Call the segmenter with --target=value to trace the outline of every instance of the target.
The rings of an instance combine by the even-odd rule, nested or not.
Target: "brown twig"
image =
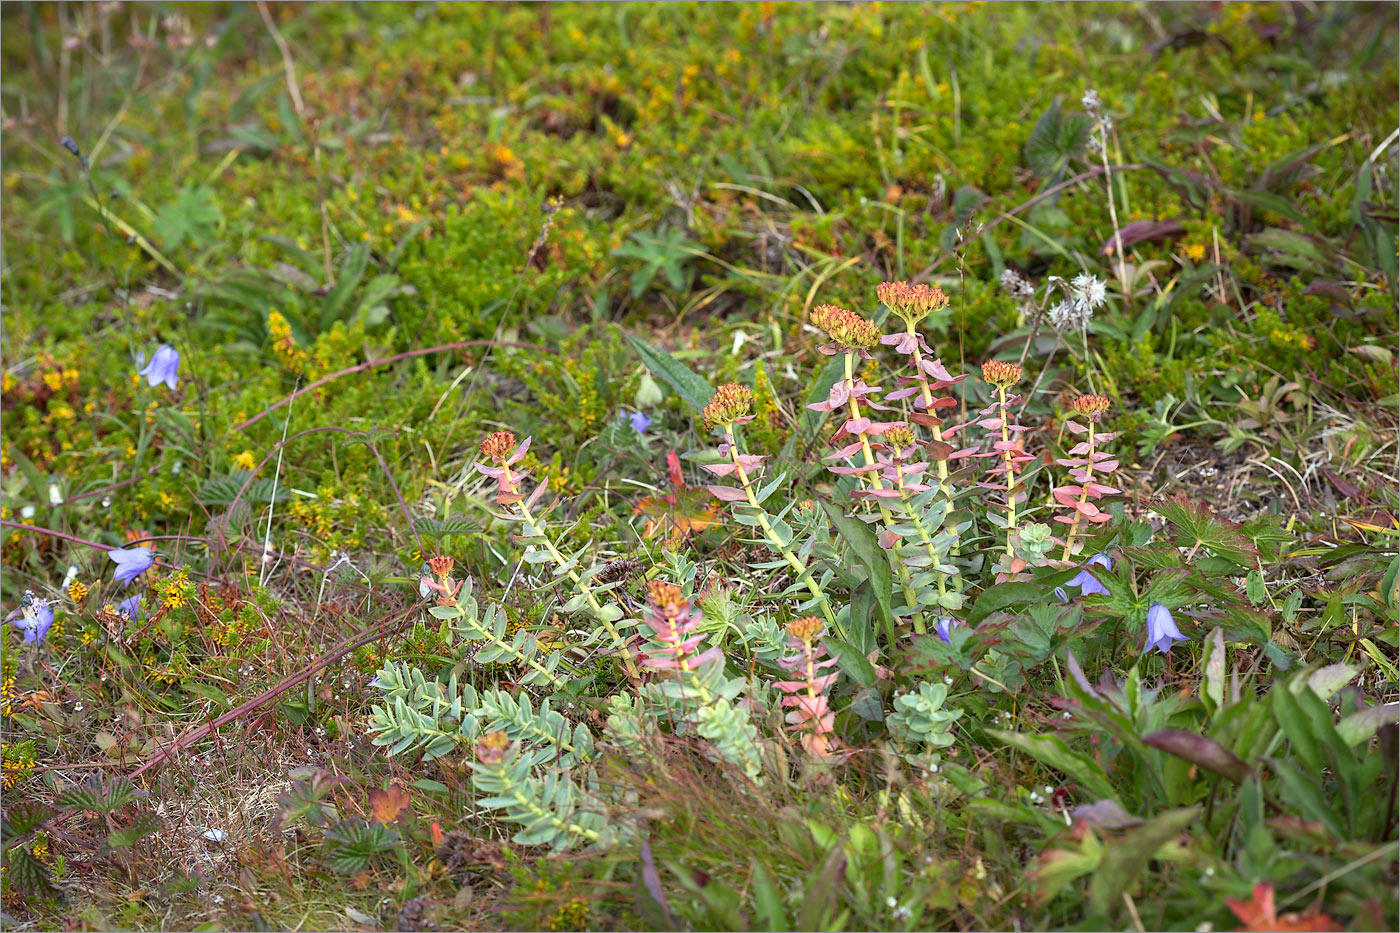
[[[300,92],[296,76],[294,61],[289,45],[276,27],[265,0],[258,0],[257,5],[260,14],[281,54],[289,94],[296,114],[299,120],[303,117],[306,108]]]
[[[150,468],[143,474],[139,474],[122,481],[88,492],[68,497],[57,503],[56,507],[106,494],[132,484],[155,474],[159,469],[158,465]]]
[[[243,703],[223,715],[181,735],[126,776],[133,779],[148,770],[166,761],[175,753],[207,735],[213,730],[250,712],[304,681],[357,648],[391,633],[402,625],[424,604],[416,603],[397,614],[350,637],[319,657],[304,669],[285,678],[256,697]]]
[[[1012,209],[987,222],[980,227],[979,233],[990,229],[1009,217],[1026,210],[1065,188],[1107,173],[1140,170],[1151,167],[1143,163],[1131,163],[1122,165],[1109,166],[1106,173],[1104,166],[1097,167],[1038,192],[1034,196]],[[939,265],[944,257],[940,258],[911,279],[911,283],[921,281]]]
[[[536,350],[543,353],[558,354],[553,349],[537,345],[510,341],[486,340],[472,340],[455,342],[432,347],[415,349],[381,359],[370,361],[329,374],[284,397],[260,413],[231,428],[230,431],[242,431],[303,395],[341,377],[387,365],[408,358],[476,346],[507,347]]]

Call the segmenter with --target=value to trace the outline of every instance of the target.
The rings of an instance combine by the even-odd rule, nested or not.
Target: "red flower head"
[[[1078,414],[1086,416],[1092,421],[1097,422],[1110,406],[1110,400],[1106,397],[1095,395],[1082,395],[1072,400],[1072,409]]]

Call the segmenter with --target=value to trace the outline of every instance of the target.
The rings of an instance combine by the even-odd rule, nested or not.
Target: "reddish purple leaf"
[[[1158,221],[1154,220],[1139,220],[1120,228],[1117,237],[1110,237],[1100,249],[1100,256],[1109,256],[1113,254],[1116,242],[1121,239],[1122,246],[1125,250],[1136,243],[1158,240],[1181,235],[1185,232],[1184,226],[1177,220]]]
[[[1224,776],[1237,783],[1241,783],[1251,772],[1250,768],[1233,752],[1211,739],[1181,730],[1168,729],[1155,732],[1143,737],[1144,743]]]

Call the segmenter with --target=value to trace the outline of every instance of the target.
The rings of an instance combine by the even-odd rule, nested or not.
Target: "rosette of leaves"
[[[605,732],[611,743],[629,753],[640,753],[646,749],[649,738],[655,735],[655,720],[649,707],[632,694],[624,692],[615,694],[608,699]]]
[[[340,874],[354,875],[367,870],[376,859],[401,850],[402,840],[396,830],[383,824],[359,819],[346,819],[327,829],[323,842],[322,857],[328,867]]]
[[[757,780],[761,766],[758,753],[758,736],[746,708],[722,696],[717,696],[713,701],[697,708],[691,717],[697,733],[711,743],[720,757],[740,767],[749,778]],[[738,678],[726,681],[726,685],[743,685]]]
[[[930,749],[946,747],[954,743],[953,724],[964,714],[962,709],[944,709],[948,688],[943,682],[926,682],[921,683],[918,690],[900,695],[893,701],[894,711],[887,719],[891,735],[899,741],[909,746],[920,745]]]
[[[384,695],[386,703],[373,705],[370,716],[369,731],[376,746],[385,747],[388,755],[398,755],[419,750],[426,761],[439,758],[453,751],[459,744],[472,741],[480,730],[477,708],[480,704],[475,689],[470,685],[459,685],[455,671],[446,683],[429,680],[419,669],[400,662],[389,662],[377,674],[374,684]]]

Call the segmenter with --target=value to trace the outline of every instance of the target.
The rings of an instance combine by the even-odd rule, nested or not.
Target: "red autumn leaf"
[[[1236,929],[1240,933],[1331,933],[1342,929],[1332,918],[1315,906],[1305,913],[1287,913],[1279,917],[1276,912],[1275,893],[1272,885],[1266,882],[1260,882],[1255,886],[1251,900],[1226,898],[1226,904],[1244,925]]]
[[[393,782],[387,790],[371,789],[369,795],[372,817],[378,822],[385,824],[391,823],[397,820],[402,812],[410,804],[410,795],[399,785]]]
[[[667,460],[669,476],[673,486],[679,489],[684,489],[686,485],[683,477],[680,459],[674,449],[669,449],[667,453]]]

